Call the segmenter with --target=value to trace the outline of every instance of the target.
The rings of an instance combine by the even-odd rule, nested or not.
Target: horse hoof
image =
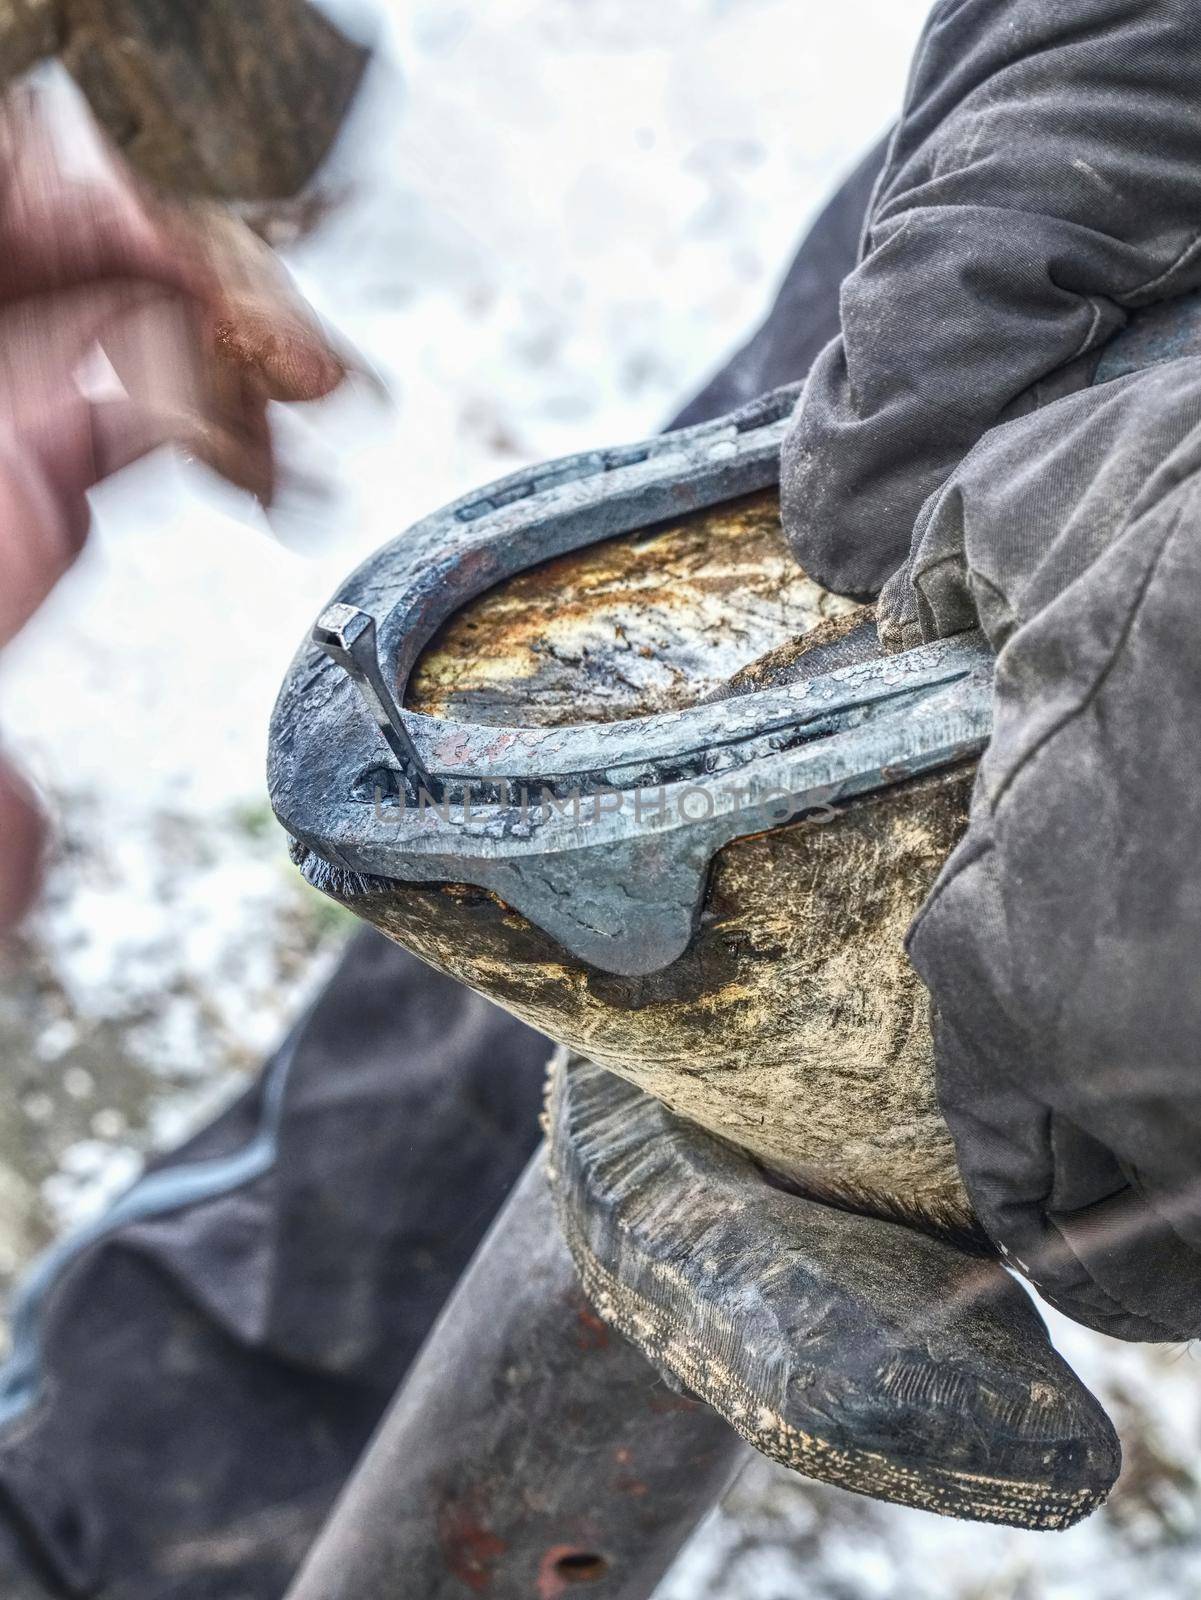
[[[1104,1410],[1053,1348],[1030,1298],[994,1261],[892,1221],[847,1212],[773,1187],[752,1160],[672,1114],[652,1097],[583,1058],[563,1054],[554,1069],[549,1110],[552,1179],[560,1221],[585,1288],[599,1314],[634,1342],[659,1369],[706,1401],[760,1452],[806,1475],[881,1499],[968,1519],[1042,1530],[1068,1528],[1103,1502],[1120,1469],[1120,1445]]]

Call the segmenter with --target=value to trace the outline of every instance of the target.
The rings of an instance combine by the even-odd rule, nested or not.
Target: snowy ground
[[[263,747],[269,706],[293,648],[329,591],[358,555],[441,502],[520,463],[645,434],[663,420],[761,314],[805,219],[893,114],[926,0],[844,0],[836,7],[779,0],[492,0],[377,6],[363,0],[352,8],[384,28],[382,61],[328,175],[342,205],[287,257],[308,294],[372,361],[392,398],[346,395],[288,424],[288,449],[312,481],[267,529],[211,482],[164,461],[146,464],[96,496],[98,532],[75,574],[0,665],[0,725],[39,777],[60,825],[45,903],[0,979],[0,1045],[11,1091],[0,1097],[0,1282],[54,1230],[90,1214],[129,1179],[145,1149],[171,1141],[235,1089],[328,965],[343,933],[337,917],[295,879],[263,799]],[[1044,1597],[1187,1596],[1201,1591],[1201,1494],[1194,1475],[1201,1439],[1201,1373],[1190,1351],[1131,1351],[1067,1328],[1058,1341],[1105,1397],[1123,1432],[1130,1468],[1111,1508],[1069,1536],[1029,1536],[940,1522],[754,1470],[710,1525],[662,1600],[1040,1600]]]

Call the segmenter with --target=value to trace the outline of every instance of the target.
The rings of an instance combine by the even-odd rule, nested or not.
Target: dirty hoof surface
[[[806,1475],[881,1499],[963,1518],[1035,1529],[1066,1529],[1102,1503],[1120,1470],[1120,1446],[1102,1407],[1055,1351],[1031,1301],[996,1263],[896,1223],[847,1212],[773,1188],[750,1160],[667,1111],[658,1101],[589,1061],[562,1056],[554,1071],[550,1100],[552,1178],[560,1220],[583,1283],[599,1314],[631,1339],[660,1369],[704,1399],[762,1453]]]

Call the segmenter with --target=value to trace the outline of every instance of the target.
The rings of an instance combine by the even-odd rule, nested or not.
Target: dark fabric
[[[969,830],[912,930],[909,950],[935,1001],[939,1090],[971,1195],[992,1238],[1053,1302],[1078,1319],[1125,1338],[1178,1340],[1201,1333],[1201,994],[1193,970],[1201,932],[1201,881],[1195,845],[1201,820],[1201,760],[1193,730],[1201,687],[1196,635],[1201,606],[1201,365],[1188,359],[1090,389],[1102,346],[1133,308],[1175,296],[1201,282],[1201,137],[1196,116],[1197,8],[1185,0],[942,0],[927,26],[866,230],[863,259],[842,290],[842,332],[815,362],[784,455],[785,522],[802,563],[838,590],[881,596],[881,636],[894,648],[981,625],[998,651],[994,737],[981,770]]]
[[[0,1594],[20,1594],[41,1573],[50,1592],[118,1600],[267,1600],[280,1595],[447,1295],[537,1141],[546,1040],[371,932],[359,936],[295,1039],[276,1164],[265,1177],[216,1199],[127,1227],[85,1253],[60,1281],[46,1315],[41,1399],[0,1435],[0,1502],[25,1548],[0,1575]],[[257,1122],[261,1086],[173,1158],[184,1163],[242,1146]]]
[[[1195,975],[1201,940],[1201,749],[1194,730],[1201,697],[1201,360],[1185,359],[1072,396],[988,434],[921,515],[911,564],[887,586],[881,608],[898,642],[915,643],[979,619],[998,650],[994,732],[974,794],[970,827],[910,934],[910,954],[938,1004],[940,1093],[971,1194],[988,1230],[1052,1302],[1079,1319],[1123,1338],[1181,1340],[1201,1333],[1201,989]]]
[[[1191,0],[943,0],[933,9],[913,64],[904,110],[874,196],[860,263],[841,289],[841,331],[816,360],[782,461],[786,522],[802,562],[817,578],[844,593],[873,597],[903,560],[920,507],[977,439],[1012,410],[1088,384],[1100,348],[1134,308],[1201,284],[1201,144],[1196,113],[1197,9]]]

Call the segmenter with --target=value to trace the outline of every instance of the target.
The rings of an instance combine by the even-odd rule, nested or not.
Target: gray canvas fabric
[[[816,577],[843,592],[872,597],[904,559],[919,508],[982,434],[1014,410],[1089,384],[1099,351],[1132,309],[1201,285],[1201,133],[1196,110],[1201,21],[1191,0],[944,0],[933,9],[914,60],[904,108],[873,197],[859,263],[841,288],[841,333],[817,357],[784,457],[785,510],[800,556]]]
[[[786,522],[799,559],[836,589],[880,597],[881,637],[898,648],[981,625],[999,652],[993,741],[981,769],[968,832],[910,933],[910,954],[936,1002],[939,1088],[970,1192],[993,1239],[1068,1314],[1124,1338],[1177,1340],[1201,1333],[1201,992],[1194,970],[1201,932],[1201,759],[1193,729],[1201,701],[1201,363],[1188,359],[1090,388],[1103,345],[1133,308],[1174,296],[1201,282],[1201,126],[1196,117],[1198,14],[1177,0],[947,0],[932,12],[865,230],[863,256],[842,290],[842,332],[815,362],[784,454]]]
[[[1051,1300],[1072,1316],[1124,1338],[1176,1340],[1201,1332],[1201,988],[1196,973],[1201,941],[1201,745],[1196,734],[1201,701],[1201,361],[1186,359],[1070,397],[988,434],[921,514],[911,562],[886,588],[881,607],[890,634],[904,641],[934,637],[978,619],[998,650],[994,734],[974,793],[970,828],[910,933],[910,954],[938,1005],[940,1091],[968,1185],[988,1230]]]

